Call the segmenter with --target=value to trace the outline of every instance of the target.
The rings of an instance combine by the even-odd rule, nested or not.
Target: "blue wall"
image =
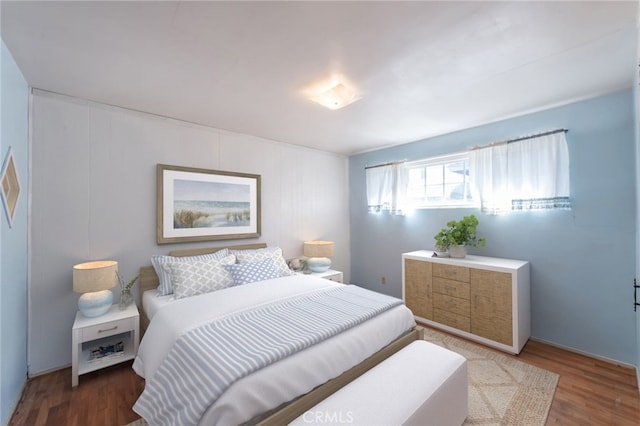
[[[637,361],[636,331],[631,290],[635,271],[635,180],[633,94],[631,90],[396,147],[355,155],[350,158],[351,230],[351,282],[401,298],[401,252],[433,248],[433,235],[449,221],[473,212],[480,220],[479,233],[487,238],[487,247],[469,250],[472,254],[529,260],[531,266],[532,335],[537,338],[595,355],[635,365]],[[469,147],[557,128],[566,128],[570,154],[572,211],[524,212],[498,216],[483,215],[476,209],[439,209],[419,210],[405,217],[366,213],[365,166],[396,160],[413,160],[464,151]],[[381,276],[386,276],[386,285],[381,284]]]
[[[29,92],[28,85],[3,42],[1,49],[1,77],[0,94],[1,102],[0,135],[0,164],[4,162],[10,147],[12,148],[21,188],[12,227],[10,227],[5,212],[1,211],[0,244],[0,383],[0,422],[7,424],[14,408],[18,401],[27,377],[27,245],[28,143],[28,106]]]

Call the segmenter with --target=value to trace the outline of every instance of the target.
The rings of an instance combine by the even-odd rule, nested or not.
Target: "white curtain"
[[[366,180],[368,212],[379,212],[382,210],[388,210],[391,214],[398,215],[404,214],[406,195],[408,180],[408,175],[404,163],[395,163],[387,165],[370,167],[366,169]]]
[[[492,214],[504,213],[510,210],[511,203],[509,198],[508,183],[507,152],[508,144],[506,143],[496,144],[488,147],[476,149],[469,152],[469,172],[473,198],[480,201],[481,207],[481,211]]]
[[[496,214],[515,210],[566,209],[570,208],[569,193],[569,155],[564,131],[510,143],[503,143],[469,151],[470,163],[470,179],[475,189],[474,197],[480,200],[482,212]]]

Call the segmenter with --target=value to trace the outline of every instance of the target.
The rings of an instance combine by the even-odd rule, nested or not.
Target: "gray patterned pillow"
[[[224,265],[231,265],[235,263],[235,255],[229,255],[221,259],[209,259],[185,263],[167,263],[162,267],[170,273],[173,286],[175,299],[187,297],[219,290],[233,286],[233,280],[230,273],[225,269]]]
[[[229,255],[229,250],[225,248],[214,253],[195,256],[177,257],[166,255],[153,255],[151,258],[152,265],[159,279],[158,294],[160,296],[173,294],[174,291],[171,279],[170,271],[166,269],[162,266],[168,263],[186,263],[211,259],[221,259]]]
[[[272,259],[275,270],[278,272],[278,276],[287,276],[296,274],[288,267],[283,255],[282,249],[278,247],[268,247],[260,249],[238,250],[230,250],[230,253],[236,255],[237,263],[249,263],[262,261],[268,259]]]
[[[242,285],[265,280],[276,278],[280,276],[274,267],[274,263],[272,259],[267,259],[262,261],[248,263],[227,265],[224,266],[231,274],[235,285]]]

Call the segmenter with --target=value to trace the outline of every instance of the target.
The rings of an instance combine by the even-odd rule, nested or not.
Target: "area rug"
[[[545,425],[559,379],[559,375],[525,363],[513,358],[490,350],[482,346],[438,332],[432,329],[424,328],[425,340],[459,353],[468,360],[468,377],[469,413],[464,425],[523,425],[528,426]]]
[[[511,357],[498,353],[476,344],[444,334],[429,328],[424,328],[425,340],[459,353],[468,360],[468,379],[469,413],[464,425],[494,425],[541,426],[545,425],[559,379],[558,375],[520,361]],[[145,421],[140,419],[126,426],[147,426]]]

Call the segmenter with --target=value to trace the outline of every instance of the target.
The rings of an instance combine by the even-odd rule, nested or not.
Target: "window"
[[[516,211],[551,209],[570,209],[569,188],[569,155],[565,134],[568,130],[560,129],[534,135],[522,137],[475,148],[467,152],[409,162],[398,162],[366,167],[368,212],[388,211],[392,214],[402,214],[414,208],[439,208],[479,207],[483,213],[494,214]]]
[[[403,162],[396,162],[382,165],[367,167],[366,172],[367,197],[368,201],[368,211],[376,213],[385,210],[394,215],[403,215],[406,199],[407,178],[406,169]]]
[[[415,208],[450,207],[466,207],[475,205],[471,192],[469,177],[469,162],[467,153],[461,153],[406,163],[408,178],[407,199],[408,203]]]

